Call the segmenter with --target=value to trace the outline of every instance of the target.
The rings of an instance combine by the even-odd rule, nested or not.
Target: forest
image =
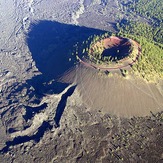
[[[124,27],[119,27],[120,29],[120,31],[118,35],[127,37],[132,39],[138,42],[141,46],[142,51],[140,56],[138,62],[132,66],[132,70],[133,68],[134,72],[138,72],[139,75],[148,81],[155,82],[157,82],[159,78],[160,79],[163,79],[163,45],[154,41],[151,38],[150,40],[150,35],[148,35],[145,37],[142,33],[142,35],[138,35],[138,30],[139,30],[136,25],[135,28],[136,28],[134,31],[134,27],[132,28],[125,27],[123,26]],[[146,37],[149,37],[149,39],[147,38]],[[140,31],[141,33],[141,30]]]
[[[131,24],[129,23],[127,24],[129,28],[134,25],[134,26],[138,26],[137,28],[137,32],[140,31],[140,34],[144,34],[143,35],[151,38],[155,41],[158,42],[163,43],[163,1],[161,0],[131,0],[133,1],[126,2],[124,1],[123,3],[124,9],[127,13],[138,15],[143,18],[144,18],[144,24],[143,22],[135,23],[137,22]],[[121,22],[125,23],[127,22],[123,20]],[[147,20],[149,21],[146,21]]]
[[[149,21],[136,21],[126,20],[124,19],[120,21],[117,25],[118,35],[128,37],[140,43],[142,50],[142,52],[138,62],[132,67],[134,72],[135,72],[148,81],[155,82],[159,80],[159,79],[163,79],[163,1],[161,0],[133,0],[129,2],[124,2],[125,10],[126,10],[132,14],[136,14],[141,16],[148,20]]]

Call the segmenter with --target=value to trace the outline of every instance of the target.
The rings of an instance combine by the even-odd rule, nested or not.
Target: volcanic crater
[[[90,45],[89,49],[85,50],[84,48],[85,55],[83,56],[82,57],[80,53],[77,57],[81,63],[85,64],[87,66],[94,67],[92,68],[103,70],[108,70],[110,71],[122,69],[124,68],[127,69],[135,63],[138,59],[141,53],[141,48],[139,44],[135,41],[131,39],[125,38],[123,37],[111,36],[103,39],[101,39],[97,41],[92,41],[90,44]]]

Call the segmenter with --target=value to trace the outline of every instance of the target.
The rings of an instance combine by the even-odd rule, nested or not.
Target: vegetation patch
[[[141,56],[136,64],[132,66],[133,72],[137,74],[141,77],[150,82],[158,82],[158,80],[163,79],[163,45],[160,43],[155,41],[155,35],[151,33],[153,32],[153,28],[150,26],[144,23],[138,23],[130,21],[126,21],[128,22],[116,24],[119,31],[118,35],[128,37],[133,39],[140,43],[142,50]],[[160,40],[162,36],[161,36],[156,40]]]

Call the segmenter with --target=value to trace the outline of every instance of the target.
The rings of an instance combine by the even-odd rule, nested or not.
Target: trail
[[[79,24],[78,19],[80,16],[81,15],[84,13],[85,9],[84,4],[84,0],[80,0],[79,2],[79,6],[78,10],[72,13],[72,23],[76,25],[78,25]]]
[[[150,87],[148,83],[147,84],[148,89],[150,92],[150,94],[143,90],[141,90],[143,89],[137,86],[137,85],[133,83],[129,80],[127,81],[131,82],[129,83],[139,90],[148,96],[154,99],[154,100],[161,109],[161,105],[160,104],[154,95],[154,94]]]
[[[22,20],[23,28],[25,31],[28,31],[28,29],[30,25],[30,20],[34,15],[34,10],[33,6],[34,0],[28,0],[26,3],[27,9],[28,7],[28,12],[24,17]]]
[[[160,108],[162,107],[154,95],[154,94],[149,85],[148,84],[148,88],[151,93],[151,94],[153,98]]]
[[[150,96],[152,95],[148,93],[137,86],[135,86],[137,85],[133,83],[129,80],[127,81],[131,82],[129,83],[139,90],[148,96],[152,98],[154,97],[152,96]]]

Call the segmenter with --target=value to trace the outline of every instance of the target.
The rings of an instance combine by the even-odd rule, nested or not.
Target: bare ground
[[[105,75],[98,73],[97,71],[90,68],[83,67],[83,65],[78,68],[77,73],[78,92],[79,91],[83,100],[87,107],[95,109],[100,110],[105,113],[112,113],[119,116],[129,117],[134,116],[145,116],[150,114],[150,111],[155,113],[163,110],[163,97],[161,93],[156,84],[151,84],[137,78],[133,80],[132,76],[125,78],[116,74],[112,77],[108,77]]]

